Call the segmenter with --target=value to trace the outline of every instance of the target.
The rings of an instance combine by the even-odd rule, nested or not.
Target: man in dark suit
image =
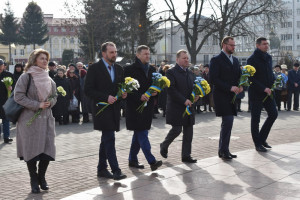
[[[152,171],[153,171],[162,165],[162,161],[157,161],[151,152],[151,146],[148,137],[148,133],[152,123],[152,118],[154,110],[154,99],[150,97],[149,98],[144,94],[148,90],[152,83],[152,73],[156,72],[155,68],[149,65],[150,55],[150,48],[144,45],[142,45],[137,47],[135,63],[125,67],[124,71],[125,77],[131,77],[139,81],[140,87],[137,91],[135,89],[132,93],[128,94],[126,105],[126,126],[128,130],[133,130],[134,132],[130,149],[129,158],[129,166],[137,168],[144,168],[144,165],[141,165],[138,161],[137,154],[141,148]],[[144,109],[141,113],[136,110],[145,101],[147,102]],[[154,92],[151,96],[156,96],[158,92]]]
[[[166,75],[170,81],[170,86],[167,90],[167,96],[166,119],[166,123],[172,125],[171,129],[164,140],[160,145],[160,152],[163,158],[167,158],[168,154],[168,147],[179,134],[183,131],[182,154],[182,162],[193,163],[197,162],[197,160],[191,157],[192,144],[193,134],[193,126],[195,123],[195,112],[192,103],[189,99],[191,94],[193,90],[194,76],[192,71],[188,69],[189,65],[189,58],[188,54],[186,50],[179,50],[176,55],[176,65],[172,68],[167,71]],[[187,106],[189,106],[192,113],[191,115],[182,116]],[[200,98],[196,96],[194,103]]]
[[[294,95],[294,99],[293,110],[298,111],[299,109],[299,101],[300,83],[300,78],[299,63],[295,63],[293,67],[293,69],[288,71],[288,109],[286,110],[290,111],[291,110],[292,98],[293,93]]]
[[[118,84],[124,82],[124,75],[122,67],[116,64],[115,63],[117,55],[117,50],[115,44],[111,42],[107,42],[101,45],[102,59],[98,62],[90,66],[86,76],[85,84],[84,88],[86,95],[90,97],[93,101],[93,119],[94,129],[102,132],[99,154],[98,172],[96,176],[118,180],[126,178],[126,175],[122,174],[117,161],[115,146],[115,131],[120,131],[120,101],[117,101],[116,95],[118,90]],[[104,106],[96,104],[99,102],[106,102],[110,105],[101,113],[97,115],[95,114]],[[110,173],[107,169],[107,159],[109,163],[113,174]],[[126,98],[127,93],[123,93],[122,98]]]
[[[272,92],[270,88],[271,88],[275,80],[272,68],[272,58],[267,52],[269,48],[269,44],[266,38],[260,36],[256,41],[256,48],[252,55],[248,59],[246,64],[251,65],[257,70],[253,77],[249,77],[252,83],[249,88],[249,94],[250,102],[252,106],[251,113],[251,131],[253,140],[257,151],[261,152],[265,152],[268,150],[265,148],[271,148],[266,141],[272,126],[276,119],[278,115],[276,107],[275,98],[270,97]],[[268,115],[268,117],[259,131],[259,127],[261,111],[263,107],[264,107]],[[266,96],[267,95],[269,96],[263,103],[263,100]]]
[[[230,160],[238,156],[231,154],[229,150],[229,146],[231,134],[234,118],[237,114],[236,106],[232,102],[233,97],[243,91],[242,87],[238,88],[239,80],[241,73],[241,68],[240,70],[238,59],[232,55],[235,49],[235,42],[233,37],[227,36],[222,39],[222,48],[221,53],[217,56],[213,57],[210,62],[210,71],[209,78],[213,86],[213,96],[215,107],[216,116],[222,116],[222,121],[220,135],[218,156],[224,160]]]

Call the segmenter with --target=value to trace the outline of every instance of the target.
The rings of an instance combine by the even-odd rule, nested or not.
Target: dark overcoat
[[[13,76],[14,75],[9,72],[4,70],[1,74],[0,72],[0,117],[1,119],[5,118],[5,114],[2,106],[4,105],[8,98],[8,92],[4,83],[2,82],[3,78],[7,77],[11,77],[13,79],[13,83],[12,87],[14,88],[16,82],[15,81],[13,77]]]
[[[69,81],[65,76],[62,78],[60,78],[57,74],[54,78],[54,82],[56,83],[56,87],[60,87],[59,86],[63,87],[66,92],[66,96],[59,95],[57,98],[57,101],[54,107],[52,108],[53,114],[56,118],[56,116],[61,116],[67,114],[68,114],[68,108],[70,104],[70,101],[72,97],[72,91],[71,86]]]
[[[241,75],[241,71],[237,57],[233,57],[233,64],[229,59],[225,53],[222,50],[221,53],[211,59],[210,64],[209,80],[210,80],[213,93],[213,100],[214,100],[216,116],[238,115],[237,114],[236,106],[232,102],[233,96],[234,98],[235,93],[231,92],[231,86],[238,86],[239,82],[239,79]]]
[[[295,84],[296,82],[299,86],[300,84],[300,73],[299,69],[298,71],[296,71],[293,69],[291,70],[289,70],[288,73],[288,90],[292,91],[293,92],[300,90],[300,86],[297,87],[296,89]]]
[[[167,96],[166,119],[166,123],[175,126],[186,126],[195,124],[195,112],[192,105],[190,109],[192,113],[191,115],[187,115],[183,118],[182,116],[186,108],[184,104],[187,99],[190,99],[191,94],[193,90],[194,76],[191,70],[187,69],[185,72],[177,63],[173,68],[167,70],[166,75],[170,81],[170,86],[167,90]]]
[[[139,81],[140,87],[137,91],[135,89],[132,93],[128,94],[126,105],[126,126],[128,130],[148,130],[151,128],[152,120],[154,109],[154,98],[150,96],[149,102],[148,100],[147,105],[144,109],[142,113],[140,113],[136,110],[143,102],[140,100],[142,95],[148,90],[152,83],[152,73],[156,72],[154,67],[150,66],[148,71],[147,76],[142,67],[143,67],[141,63],[136,59],[135,63],[125,67],[124,72],[125,77],[131,77]]]
[[[95,63],[90,66],[86,76],[84,88],[85,94],[92,99],[92,111],[94,128],[95,130],[112,131],[120,131],[120,101],[115,102],[115,103],[110,105],[101,113],[96,116],[96,114],[103,106],[101,105],[97,106],[96,104],[99,102],[107,102],[109,95],[116,96],[118,91],[118,87],[120,83],[124,82],[124,77],[123,68],[115,63],[113,69],[114,67],[115,78],[113,83],[110,76],[110,75],[102,59],[99,62]]]
[[[271,88],[274,82],[275,78],[272,68],[272,57],[267,53],[265,53],[258,49],[256,49],[251,56],[247,59],[247,63],[248,65],[252,65],[256,70],[256,72],[253,77],[249,78],[252,83],[249,88],[249,96],[250,100],[257,100],[261,101],[265,98],[267,94],[263,91],[267,88]]]

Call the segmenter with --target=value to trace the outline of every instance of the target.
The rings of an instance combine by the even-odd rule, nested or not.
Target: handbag
[[[73,97],[73,98],[70,102],[70,104],[68,110],[71,111],[76,111],[78,108],[78,101],[76,97],[75,96],[74,94]]]
[[[24,108],[25,107],[15,102],[14,97],[14,91],[9,98],[7,100],[3,106],[3,109],[5,114],[6,120],[7,118],[10,122],[15,123],[19,120],[18,119]],[[27,86],[26,93],[26,97],[30,86],[31,80],[31,76],[29,73],[29,80]]]

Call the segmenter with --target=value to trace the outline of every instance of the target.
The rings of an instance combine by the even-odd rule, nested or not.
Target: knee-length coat
[[[38,118],[34,120],[32,124],[28,127],[26,124],[34,115],[36,111],[38,111],[40,103],[39,100],[36,86],[32,77],[31,81],[27,96],[25,95],[29,78],[29,73],[25,73],[20,76],[17,82],[14,91],[14,98],[17,103],[25,107],[19,118],[17,122],[17,136],[16,134],[17,142],[17,156],[24,159],[24,161],[28,161],[37,156],[43,153],[55,159],[56,150],[55,143],[55,120],[52,114],[51,108],[55,105],[56,101],[56,97],[50,101],[51,105],[49,108],[43,110]],[[51,79],[52,88],[51,95],[56,95],[56,86],[55,82]]]

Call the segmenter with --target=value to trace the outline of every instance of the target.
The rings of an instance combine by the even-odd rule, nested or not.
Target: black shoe
[[[151,164],[150,165],[151,170],[153,171],[157,170],[161,165],[162,167],[162,161],[155,161],[155,163]]]
[[[209,106],[209,111],[212,112],[211,106],[210,108]]]
[[[235,158],[237,158],[237,155],[233,154],[232,154],[229,152],[230,157]]]
[[[144,169],[144,165],[141,164],[137,161],[129,161],[129,167],[139,168],[140,169]]]
[[[262,146],[257,146],[256,149],[257,151],[262,152],[267,152],[267,149],[261,145]]]
[[[182,158],[182,162],[189,163],[196,163],[197,161],[197,159],[193,159],[192,157],[184,157],[186,158]]]
[[[160,153],[163,158],[167,158],[168,156],[168,150],[162,147],[162,142],[160,145]]]
[[[236,110],[239,112],[244,112],[240,109]]]
[[[287,109],[287,111],[291,111],[291,109]]]
[[[225,160],[232,160],[232,158],[230,154],[231,153],[222,153],[220,154],[222,159]]]
[[[122,171],[118,171],[113,174],[113,179],[115,180],[119,180],[127,178],[128,177],[121,172]]]
[[[263,147],[268,148],[272,148],[266,141],[264,144],[263,142]]]
[[[153,119],[157,119],[156,115],[153,115],[152,119],[153,117]]]
[[[98,171],[97,175],[98,177],[102,177],[112,179],[114,178],[113,174],[111,173],[106,169],[104,170]]]
[[[9,143],[13,141],[13,139],[9,138],[4,138],[4,143]]]
[[[49,190],[49,187],[46,181],[45,177],[38,177],[40,188],[43,190]]]
[[[295,111],[299,111],[298,107],[297,109],[292,109]]]

